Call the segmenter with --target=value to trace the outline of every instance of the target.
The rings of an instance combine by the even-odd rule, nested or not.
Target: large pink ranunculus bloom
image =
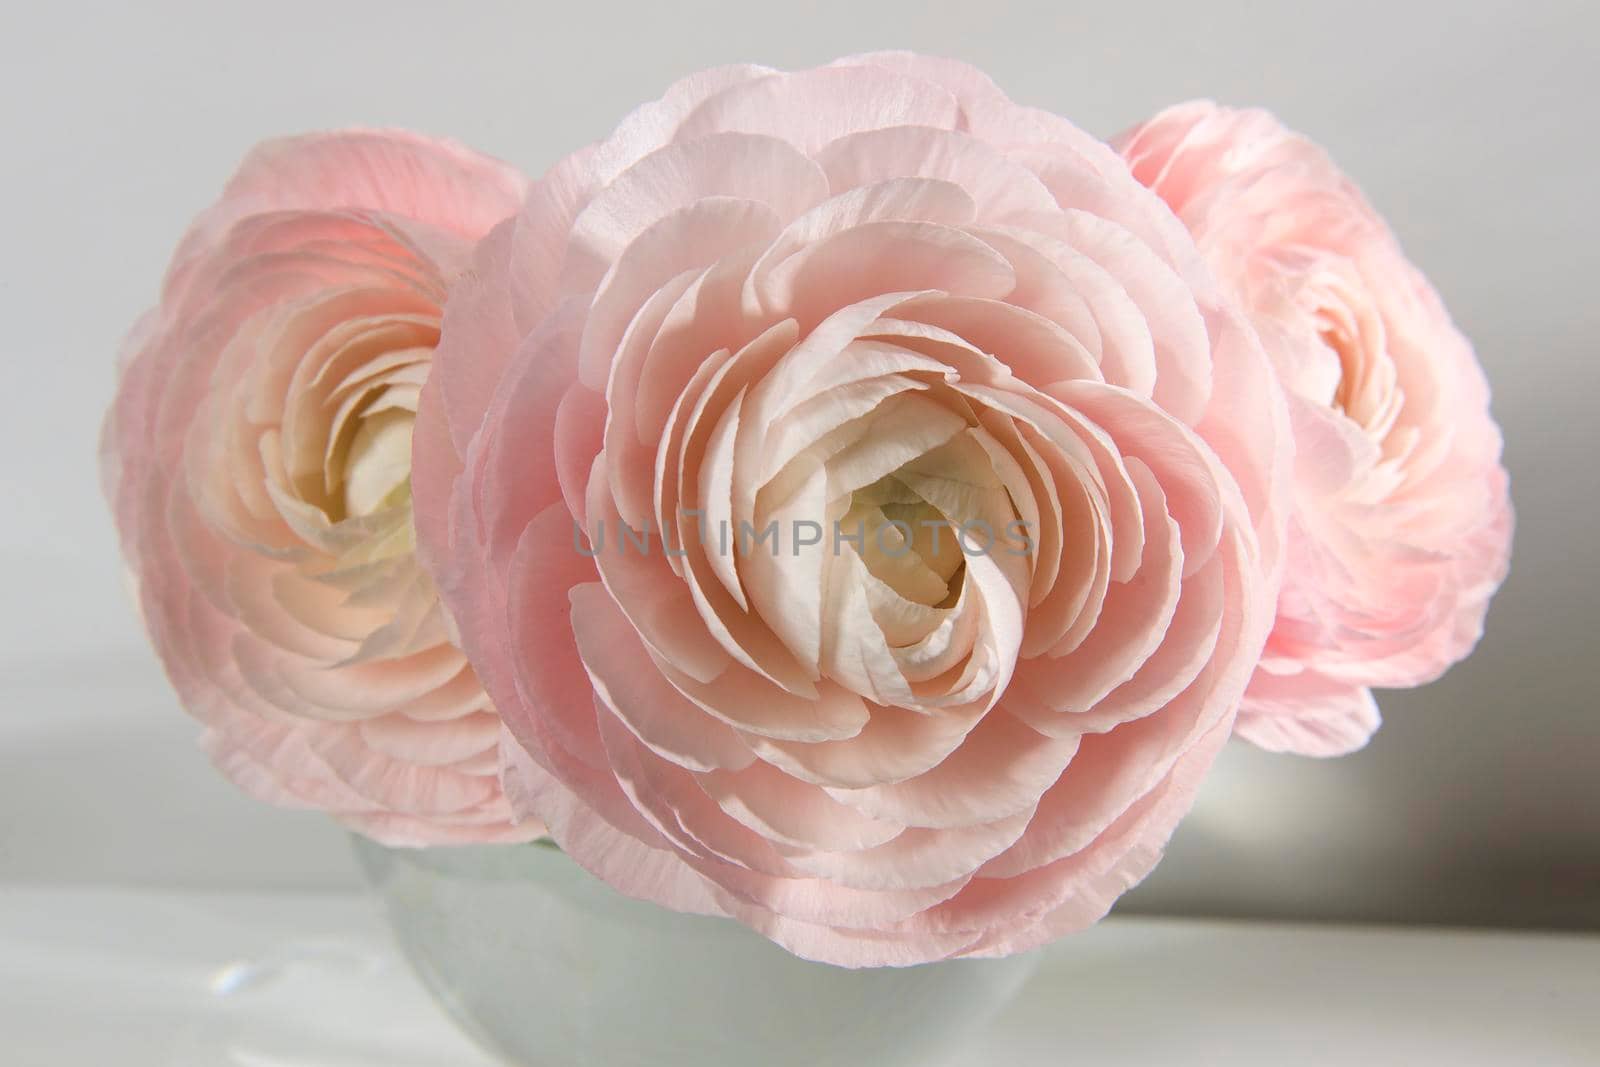
[[[453,144],[399,132],[349,131],[273,141],[252,151],[215,206],[199,217],[176,252],[157,307],[135,329],[103,441],[108,491],[148,631],[184,704],[205,726],[205,745],[221,769],[248,792],[274,803],[323,809],[382,842],[410,845],[527,839],[540,831],[536,823],[516,823],[498,784],[498,719],[461,652],[451,644],[432,583],[414,559],[409,481],[411,425],[438,335],[442,302],[480,235],[515,210],[527,183],[510,168]]]
[[[443,342],[417,418],[418,533],[467,651],[509,727],[507,789],[576,860],[622,891],[678,908],[734,916],[802,956],[855,967],[1018,952],[1095,921],[1152,867],[1226,735],[1269,626],[1287,496],[1287,416],[1258,339],[1215,287],[1183,227],[1106,146],[1060,118],[1012,104],[983,75],[956,63],[885,54],[791,74],[740,66],[690,76],[535,184],[519,217],[492,232],[446,312]]]
[[[1489,390],[1469,342],[1455,329],[1439,298],[1362,195],[1319,148],[1260,110],[1233,110],[1197,101],[1168,109],[1116,141],[1138,178],[1162,196],[1191,230],[1208,264],[1251,316],[1288,392],[1296,449],[1294,505],[1277,621],[1239,717],[1237,732],[1265,748],[1315,755],[1338,755],[1363,745],[1380,722],[1370,687],[1405,687],[1432,680],[1469,652],[1481,634],[1487,604],[1508,570],[1512,518],[1500,434],[1488,411]]]

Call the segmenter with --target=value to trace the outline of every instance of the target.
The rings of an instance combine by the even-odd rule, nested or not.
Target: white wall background
[[[120,334],[152,298],[167,255],[188,218],[211,199],[244,149],[263,136],[348,123],[397,124],[455,136],[537,172],[690,69],[740,59],[793,67],[879,46],[962,56],[989,70],[1016,99],[1054,109],[1107,136],[1165,104],[1196,95],[1267,106],[1325,143],[1370,192],[1477,343],[1496,390],[1520,521],[1514,567],[1478,655],[1432,688],[1384,697],[1388,724],[1365,753],[1329,764],[1230,749],[1162,868],[1126,905],[1146,910],[1600,927],[1600,716],[1595,709],[1600,581],[1594,414],[1600,398],[1596,115],[1599,15],[1585,3],[1076,3],[979,0],[933,3],[427,3],[276,0],[269,4],[5,5],[0,15],[0,294],[4,368],[0,408],[0,879],[326,887],[354,880],[340,834],[316,816],[270,811],[235,795],[206,766],[136,629],[95,478],[94,441]]]

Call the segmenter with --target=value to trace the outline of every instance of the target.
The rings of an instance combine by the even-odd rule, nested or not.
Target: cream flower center
[[[1330,356],[1324,376],[1327,403],[1361,427],[1371,439],[1381,442],[1393,427],[1404,402],[1382,317],[1359,280],[1335,274],[1317,279],[1309,294],[1315,331]]]
[[[411,465],[411,443],[414,414],[406,410],[389,409],[361,419],[342,463],[342,499],[346,515],[365,516],[395,502],[397,494],[408,491]]]
[[[260,444],[271,500],[298,544],[289,549],[321,581],[352,582],[352,589],[401,577],[385,577],[375,565],[394,565],[409,574],[414,570],[410,483],[412,433],[417,405],[438,337],[437,311],[393,305],[393,294],[351,291],[292,306],[263,328],[261,342],[271,346],[271,356],[259,363],[250,407],[240,412],[241,424],[261,423]],[[261,399],[270,383],[281,391],[275,412]]]
[[[906,600],[932,607],[949,607],[958,599],[965,571],[959,531],[940,511],[891,475],[852,493],[848,510],[840,521],[841,529],[860,532],[863,548],[861,554],[869,572]]]
[[[378,321],[355,333],[318,376],[322,379],[300,397],[295,421],[307,436],[304,458],[318,465],[311,477],[297,478],[303,500],[323,511],[330,523],[369,518],[399,506],[408,513],[412,430],[418,398],[432,351],[433,333],[419,324]],[[343,373],[336,379],[329,372],[336,368]],[[317,433],[321,436],[320,447],[312,445]],[[384,341],[394,345],[379,350]]]

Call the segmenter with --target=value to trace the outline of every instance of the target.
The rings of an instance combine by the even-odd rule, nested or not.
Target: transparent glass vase
[[[488,1050],[514,1065],[624,1067],[753,1067],[929,1067],[957,1048],[1016,995],[1036,967],[1036,957],[944,962],[909,968],[849,970],[798,959],[732,920],[680,914],[615,893],[554,847],[542,844],[396,851],[357,837],[356,852],[385,909],[401,948],[427,987],[455,1020]]]

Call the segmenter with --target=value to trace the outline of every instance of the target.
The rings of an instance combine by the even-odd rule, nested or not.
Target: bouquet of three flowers
[[[105,435],[106,485],[153,643],[222,772],[270,802],[320,809],[385,844],[413,846],[527,841],[544,835],[620,892],[684,911],[733,917],[802,957],[857,968],[1020,953],[1094,922],[1151,869],[1231,734],[1273,750],[1329,757],[1362,746],[1379,724],[1371,688],[1422,684],[1470,652],[1507,564],[1512,514],[1483,372],[1437,296],[1359,191],[1316,146],[1264,114],[1194,102],[1169,109],[1107,143],[1053,114],[1019,105],[967,65],[900,53],[859,56],[795,74],[742,65],[693,74],[534,181],[459,145],[397,131],[345,130],[261,146],[179,245],[156,309],[134,329]]]

